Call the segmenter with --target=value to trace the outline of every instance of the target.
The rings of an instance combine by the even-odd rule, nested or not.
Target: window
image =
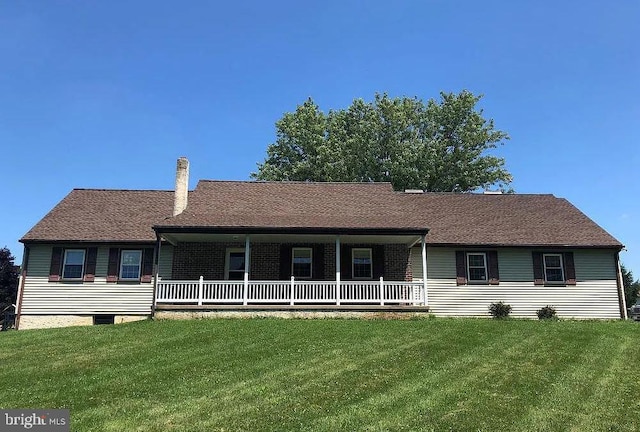
[[[562,254],[544,254],[543,257],[544,270],[545,282],[557,282],[564,283],[565,279],[563,263]]]
[[[487,282],[487,262],[485,253],[467,253],[467,268],[468,278],[470,282]]]
[[[353,248],[352,251],[352,274],[354,279],[372,279],[372,249],[368,248]]]
[[[140,274],[142,257],[142,250],[122,250],[121,254],[120,267],[120,271],[119,278],[123,280],[137,280],[140,278]]]
[[[63,279],[82,279],[84,271],[85,254],[85,250],[81,249],[68,249],[64,251],[63,276],[62,274]]]
[[[293,248],[292,253],[292,275],[297,278],[311,279],[312,275],[312,248]]]
[[[237,248],[239,249],[228,249],[227,252],[225,270],[225,275],[227,280],[244,280],[245,264],[245,254],[244,249]]]

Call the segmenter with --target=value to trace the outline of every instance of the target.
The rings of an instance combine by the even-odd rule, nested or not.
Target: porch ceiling
[[[250,234],[250,243],[335,243],[337,235],[329,234],[264,234]],[[247,235],[243,234],[209,233],[163,233],[162,238],[173,244],[184,242],[207,242],[244,243]],[[420,241],[420,236],[414,234],[410,235],[397,235],[347,234],[349,235],[339,235],[341,244],[404,244],[411,246]]]

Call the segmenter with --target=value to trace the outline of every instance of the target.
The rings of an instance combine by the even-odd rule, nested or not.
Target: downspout
[[[620,265],[619,251],[617,251],[615,255],[616,268],[617,284],[618,290],[621,319],[628,319],[627,312],[627,308],[624,290],[624,283],[622,278],[621,263]]]
[[[428,307],[429,303],[428,302],[428,297],[427,274],[427,255],[426,238],[426,234],[423,236],[421,236],[421,260],[423,279],[424,305]]]
[[[152,320],[154,316],[156,308],[156,296],[159,277],[159,257],[161,249],[161,235],[156,232],[156,243],[154,249],[154,270],[153,291],[152,295],[151,316]]]
[[[24,246],[22,263],[21,267],[21,271],[16,303],[16,314],[15,323],[16,329],[19,329],[19,325],[21,313],[23,295],[25,282],[27,274],[27,270],[29,254],[30,248],[25,244]]]

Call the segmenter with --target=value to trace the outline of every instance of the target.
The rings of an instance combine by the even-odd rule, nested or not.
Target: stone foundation
[[[382,311],[330,311],[326,310],[320,311],[290,311],[276,310],[272,311],[258,310],[251,311],[243,310],[219,310],[215,311],[157,311],[154,319],[165,320],[196,319],[209,319],[213,318],[234,319],[269,318],[294,319],[402,319],[425,318],[431,314],[427,311],[404,312]]]
[[[21,315],[19,323],[19,330],[67,327],[93,325],[93,315]],[[147,315],[115,315],[114,323],[118,324],[148,319]]]

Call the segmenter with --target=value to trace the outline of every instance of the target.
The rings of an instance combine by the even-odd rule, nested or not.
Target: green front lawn
[[[523,320],[443,319],[401,320],[294,320],[258,319],[250,320],[209,320],[142,322],[133,324],[0,333],[0,406],[4,408],[71,408],[73,431],[142,431],[367,430],[371,431],[400,430],[510,431],[515,430],[640,431],[640,324],[631,322],[543,322]]]

